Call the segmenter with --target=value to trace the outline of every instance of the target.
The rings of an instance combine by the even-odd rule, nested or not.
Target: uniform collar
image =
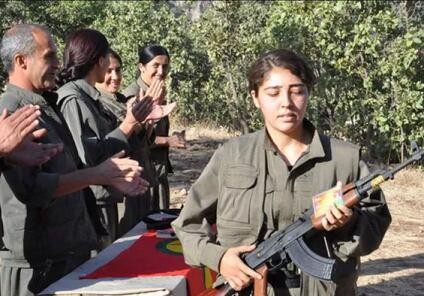
[[[100,97],[100,93],[96,88],[92,86],[84,79],[79,79],[72,82],[91,98],[96,101],[98,101]]]
[[[297,162],[296,165],[297,166],[306,161],[315,158],[320,158],[325,156],[325,149],[322,141],[320,135],[313,124],[305,118],[302,123],[307,132],[312,133],[312,140],[307,149]],[[278,152],[271,140],[265,128],[264,133],[264,148],[265,150],[277,153]]]
[[[60,124],[63,122],[60,113],[57,109],[56,104],[58,100],[58,93],[45,91],[41,95],[28,90],[22,88],[12,84],[8,84],[6,90],[5,95],[9,95],[14,96],[20,101],[20,105],[26,105],[31,104],[40,106],[42,113],[48,116]]]
[[[309,159],[314,158],[320,158],[325,156],[325,148],[320,135],[316,128],[315,127],[309,120],[305,119],[303,123],[306,129],[312,133],[313,135],[311,143],[308,147],[307,151],[305,152],[309,155]]]
[[[110,100],[117,100],[117,98],[116,94],[109,92],[100,88],[97,90],[99,91],[102,98],[106,98]]]
[[[105,99],[113,102],[117,102],[121,104],[125,104],[126,106],[127,100],[127,99],[123,94],[119,92],[113,93],[107,91],[100,88],[97,90],[101,93],[100,94],[101,99]]]
[[[142,81],[141,74],[137,80],[137,83],[140,88],[143,89],[144,92],[146,92],[149,87],[143,80]]]
[[[29,104],[38,105],[41,107],[47,106],[51,106],[55,104],[58,98],[57,94],[53,92],[44,91],[41,95],[20,87],[13,84],[7,84],[6,88],[6,92],[14,94],[16,94],[19,99],[25,104]]]

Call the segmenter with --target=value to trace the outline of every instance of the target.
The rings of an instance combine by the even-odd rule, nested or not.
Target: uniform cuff
[[[211,243],[207,243],[201,255],[201,263],[206,266],[217,272],[219,272],[219,266],[221,259],[226,251],[227,251],[227,248],[225,248],[219,245]]]

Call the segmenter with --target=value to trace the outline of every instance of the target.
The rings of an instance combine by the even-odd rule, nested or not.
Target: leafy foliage
[[[223,125],[232,127],[247,132],[256,126],[259,119],[258,113],[252,103],[247,90],[247,83],[246,74],[250,65],[265,48],[263,27],[265,26],[268,13],[268,6],[257,2],[247,1],[223,1],[214,3],[193,26],[192,34],[195,38],[197,47],[206,52],[212,69],[209,78],[204,84],[203,104],[209,116],[213,115],[213,120]]]
[[[66,34],[77,28],[92,27],[101,31],[107,36],[113,47],[123,57],[125,86],[135,79],[138,48],[152,42],[157,42],[167,47],[171,55],[171,70],[169,82],[169,100],[178,102],[178,115],[189,123],[196,121],[207,121],[246,132],[262,126],[260,115],[253,105],[247,90],[246,74],[250,65],[262,52],[279,47],[289,47],[301,53],[311,61],[319,79],[310,102],[308,117],[322,130],[337,137],[348,139],[364,147],[370,158],[383,162],[398,161],[402,159],[410,140],[416,139],[423,145],[424,131],[424,85],[423,78],[424,35],[423,22],[424,6],[418,1],[262,1],[213,1],[200,3],[207,8],[197,18],[190,17],[193,9],[200,7],[198,1],[18,1],[0,2],[0,34],[12,24],[18,22],[33,22],[46,24],[51,30],[62,50]],[[0,79],[0,86],[5,84],[4,75]]]
[[[273,13],[270,19],[270,32],[275,40],[285,40],[287,45],[303,53],[313,61],[320,81],[316,88],[310,106],[310,117],[323,129],[336,136],[349,139],[365,147],[370,157],[381,161],[398,160],[403,156],[403,145],[414,139],[422,141],[424,125],[422,71],[422,55],[419,54],[422,47],[424,29],[419,23],[410,22],[408,13],[400,14],[396,9],[406,9],[402,6],[394,7],[380,1],[356,2],[347,1],[334,3],[328,2],[276,2],[273,6]],[[401,154],[393,154],[394,151],[401,151]]]
[[[79,28],[91,26],[91,23],[97,18],[103,18],[104,1],[55,1],[51,0],[39,1],[24,0],[26,1],[8,1],[0,2],[0,33],[2,37],[6,30],[14,24],[21,23],[34,23],[46,25],[52,33],[59,48],[63,50],[66,36],[71,32]],[[0,76],[0,86],[4,86],[6,75],[0,65],[0,73],[4,74]]]

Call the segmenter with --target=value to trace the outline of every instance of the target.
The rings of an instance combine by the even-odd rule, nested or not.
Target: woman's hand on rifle
[[[262,279],[262,276],[254,270],[250,268],[241,260],[240,255],[244,253],[249,252],[255,249],[256,245],[252,245],[248,246],[243,246],[231,248],[228,249],[223,256],[220,262],[219,271],[229,284],[234,290],[239,291],[243,289],[249,285],[252,278],[258,279]]]
[[[353,210],[344,205],[340,205],[332,204],[329,208],[324,216],[321,221],[322,225],[325,230],[330,231],[334,230],[343,226],[351,219],[353,214]],[[342,183],[338,181],[336,186],[341,192],[342,188]]]

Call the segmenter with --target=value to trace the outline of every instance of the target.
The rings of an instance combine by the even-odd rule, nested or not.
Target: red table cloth
[[[178,239],[167,239],[157,238],[155,231],[148,231],[135,241],[132,245],[106,264],[91,273],[80,277],[83,279],[95,279],[109,277],[146,277],[175,276],[179,275],[185,277],[187,281],[188,291],[188,295],[195,296],[205,289],[210,287],[215,278],[216,274],[207,268],[195,268],[185,265],[181,245]]]

